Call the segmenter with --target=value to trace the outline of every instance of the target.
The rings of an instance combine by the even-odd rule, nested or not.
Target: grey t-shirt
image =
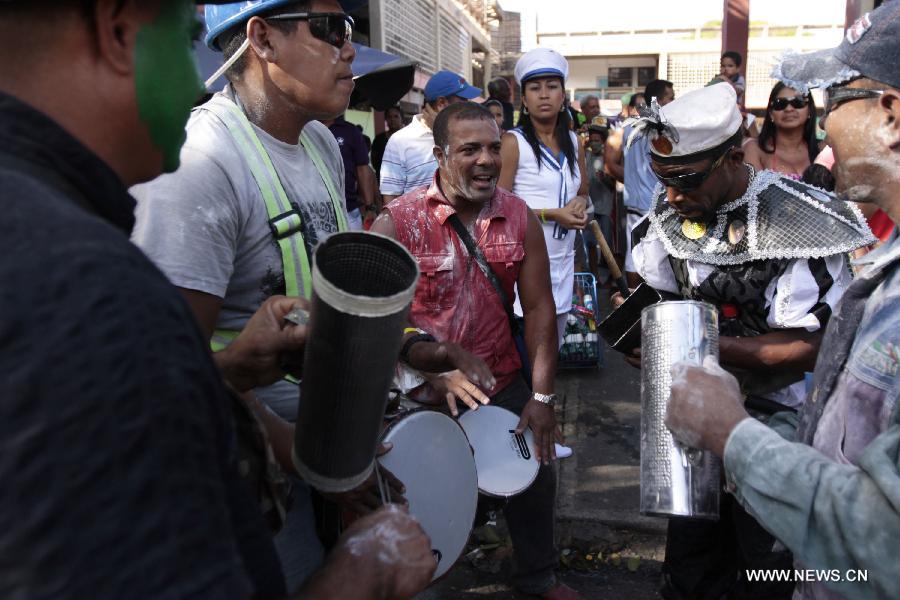
[[[215,295],[223,299],[217,329],[239,330],[270,295],[285,293],[283,266],[280,250],[270,230],[265,203],[249,167],[223,122],[203,106],[194,111],[187,126],[187,140],[181,152],[181,166],[176,172],[130,189],[137,200],[136,221],[132,239],[176,286]],[[338,230],[332,202],[322,178],[302,145],[281,142],[254,125],[255,132],[271,159],[289,200],[299,205],[303,226],[303,237],[309,258],[316,245],[328,235]],[[318,150],[340,196],[344,197],[344,168],[337,143],[327,127],[313,120],[303,128]],[[299,396],[297,385],[281,382],[257,391],[260,398],[284,418],[295,421]]]

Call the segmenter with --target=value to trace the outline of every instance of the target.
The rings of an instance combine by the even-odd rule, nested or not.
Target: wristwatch
[[[532,395],[532,399],[544,404],[551,406],[555,406],[557,398],[557,394],[543,394],[534,392]]]

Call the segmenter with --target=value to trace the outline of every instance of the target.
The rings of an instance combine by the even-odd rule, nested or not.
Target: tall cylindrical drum
[[[347,232],[332,235],[316,249],[313,261],[309,328],[304,359],[300,402],[295,432],[294,462],[300,476],[317,489],[327,492],[343,492],[359,486],[372,472],[379,433],[410,304],[414,294],[418,275],[418,264],[405,248],[390,238],[371,233]]]
[[[707,356],[718,357],[718,322],[716,309],[710,304],[694,301],[671,301],[652,305],[642,310],[641,359],[641,490],[640,513],[646,515],[668,517],[687,517],[718,520],[721,470],[720,460],[710,453],[687,448],[676,442],[664,422],[671,384],[671,367],[679,362],[685,361],[700,365]]]

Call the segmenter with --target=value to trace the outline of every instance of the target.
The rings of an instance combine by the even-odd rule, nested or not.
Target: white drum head
[[[434,579],[443,576],[461,556],[469,537],[476,513],[478,488],[475,464],[469,444],[461,427],[451,418],[435,411],[420,410],[401,417],[389,426],[382,438],[382,442],[391,442],[394,446],[387,454],[379,458],[379,462],[404,482],[410,513],[419,520],[424,530],[430,537],[438,564]]]
[[[474,451],[478,480],[478,487],[481,492],[492,496],[509,497],[524,492],[535,480],[540,466],[534,456],[533,434],[528,428],[522,436],[514,433],[520,418],[512,412],[500,407],[487,405],[467,412],[458,419],[465,432]]]

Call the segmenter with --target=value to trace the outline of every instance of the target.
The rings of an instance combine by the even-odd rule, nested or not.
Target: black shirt
[[[163,276],[129,240],[134,203],[118,178],[103,162],[50,119],[8,95],[0,95],[0,382],[0,598],[246,598],[255,590],[262,596],[283,593],[283,580],[269,533],[238,473],[229,399],[189,308]]]

